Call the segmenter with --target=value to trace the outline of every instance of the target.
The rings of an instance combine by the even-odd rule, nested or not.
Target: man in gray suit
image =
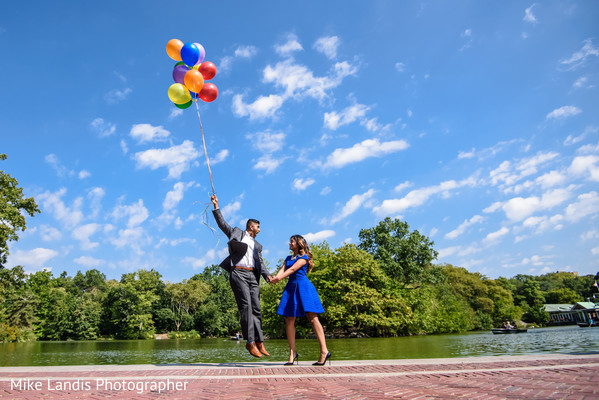
[[[262,257],[262,245],[255,240],[256,235],[260,232],[260,221],[253,219],[248,219],[245,231],[237,227],[232,228],[224,219],[219,208],[217,196],[213,193],[211,200],[214,206],[213,213],[217,224],[229,239],[228,246],[230,255],[219,265],[230,273],[229,280],[240,314],[243,337],[247,340],[246,349],[255,357],[261,358],[263,354],[269,356],[265,348],[262,327],[262,321],[259,294],[259,283],[261,274],[268,283],[272,278],[264,264]]]

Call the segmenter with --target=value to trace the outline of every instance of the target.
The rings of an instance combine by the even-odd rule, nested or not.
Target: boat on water
[[[492,329],[492,333],[495,334],[507,334],[522,333],[526,333],[528,329],[524,328],[494,328],[496,329]]]

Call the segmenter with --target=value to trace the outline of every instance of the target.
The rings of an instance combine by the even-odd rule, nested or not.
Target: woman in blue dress
[[[320,346],[320,357],[313,365],[324,365],[332,357],[326,345],[324,330],[318,318],[318,313],[323,313],[324,309],[314,286],[310,281],[307,276],[314,266],[308,244],[301,235],[293,235],[289,241],[289,248],[294,254],[286,258],[284,266],[270,282],[274,284],[285,278],[289,277],[276,314],[284,316],[287,337],[290,349],[289,362],[283,365],[292,365],[299,356],[295,347],[295,317],[306,316],[311,324]]]

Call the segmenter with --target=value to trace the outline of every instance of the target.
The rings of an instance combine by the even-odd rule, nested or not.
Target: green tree
[[[154,306],[160,299],[159,293],[164,290],[165,284],[160,280],[161,276],[157,271],[153,270],[141,270],[123,275],[119,283],[110,288],[107,298],[108,308],[111,327],[117,337],[128,339],[144,339],[153,337],[155,333],[153,315]]]
[[[574,304],[583,300],[579,294],[575,291],[571,289],[566,287],[556,288],[547,291],[544,295],[546,303],[551,304]]]
[[[434,282],[436,277],[432,273],[430,266],[431,262],[437,258],[438,252],[433,249],[433,242],[416,230],[411,232],[407,223],[400,220],[387,217],[376,226],[372,228],[360,230],[359,235],[360,242],[358,247],[372,255],[380,264],[386,274],[403,285],[426,282]]]
[[[309,278],[317,289],[326,312],[323,317],[323,323],[333,329],[338,329],[346,332],[356,330],[368,335],[387,336],[400,334],[405,327],[411,315],[411,311],[401,294],[392,280],[385,274],[380,265],[370,254],[352,244],[348,244],[338,249],[334,253],[321,248],[314,247],[314,255],[315,267]]]
[[[206,299],[210,290],[209,286],[200,280],[185,280],[179,283],[170,283],[166,285],[165,292],[170,301],[171,309],[173,311],[176,330],[179,331],[182,324],[186,318],[193,322],[193,318],[190,316],[194,314],[199,304]]]
[[[195,275],[189,280],[198,280],[203,282],[209,286],[210,290],[208,296],[199,305],[195,315],[195,325],[197,330],[204,336],[229,336],[235,334],[240,328],[239,315],[234,295],[229,283],[228,274],[219,265],[213,265],[205,268],[200,274]]]
[[[538,281],[533,278],[535,277],[529,277],[531,278],[525,279],[519,291],[519,295],[522,300],[520,304],[524,312],[523,318],[525,322],[536,323],[543,326],[549,319],[549,314],[544,309],[545,299],[541,290],[540,289]]]
[[[8,245],[8,241],[17,241],[19,237],[17,232],[26,230],[26,222],[24,214],[27,213],[32,217],[40,211],[33,197],[27,198],[23,198],[23,190],[18,185],[18,181],[3,170],[0,170],[0,268],[2,268],[6,262],[9,252]],[[0,161],[7,159],[5,154],[0,154]]]

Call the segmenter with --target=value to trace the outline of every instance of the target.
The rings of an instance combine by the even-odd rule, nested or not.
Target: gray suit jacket
[[[229,256],[219,264],[226,271],[230,272],[231,268],[231,262],[234,265],[242,259],[247,250],[247,244],[243,243],[242,239],[246,232],[237,227],[232,228],[224,219],[219,208],[212,211],[217,224],[217,225],[229,239],[228,245],[229,251]],[[268,275],[270,275],[264,264],[262,257],[262,246],[259,242],[255,241],[254,250],[254,271],[253,271],[258,282],[261,274],[266,281]]]

